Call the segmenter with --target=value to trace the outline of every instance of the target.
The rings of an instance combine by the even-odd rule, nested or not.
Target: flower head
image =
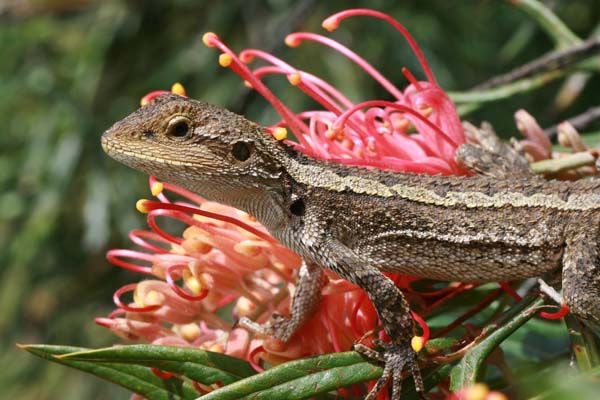
[[[454,154],[457,147],[465,141],[462,127],[454,105],[446,94],[438,85],[418,46],[405,28],[389,16],[375,10],[355,9],[340,12],[326,19],[322,25],[329,30],[336,29],[343,20],[352,16],[360,15],[378,18],[390,24],[404,36],[420,61],[427,80],[419,82],[409,70],[401,69],[410,83],[404,90],[400,90],[364,59],[343,45],[329,38],[314,33],[302,32],[287,35],[285,43],[294,48],[307,41],[315,42],[328,47],[345,56],[361,68],[389,92],[391,100],[371,100],[356,104],[352,103],[340,90],[313,74],[296,68],[272,55],[257,49],[247,49],[237,55],[213,33],[204,34],[203,41],[207,46],[218,48],[222,53],[218,60],[223,67],[231,68],[252,88],[258,91],[281,115],[282,119],[270,128],[283,127],[291,129],[299,143],[291,142],[296,148],[313,157],[352,165],[367,166],[406,172],[457,174],[466,173],[455,163]],[[267,74],[285,75],[289,82],[321,105],[324,109],[293,112],[275,96],[261,80]],[[256,60],[261,60],[266,64],[251,71],[249,64]]]

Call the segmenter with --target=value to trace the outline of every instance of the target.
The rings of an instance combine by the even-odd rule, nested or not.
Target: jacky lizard
[[[373,399],[386,382],[392,378],[393,398],[399,399],[402,371],[411,371],[419,392],[424,390],[415,352],[409,345],[415,329],[407,302],[399,289],[381,271],[387,271],[434,279],[470,282],[505,281],[529,277],[562,267],[564,300],[574,315],[593,325],[600,323],[600,180],[547,181],[531,173],[525,159],[487,130],[479,130],[479,145],[463,144],[456,153],[457,160],[477,173],[471,177],[434,176],[391,172],[346,166],[312,159],[266,133],[262,127],[225,109],[173,94],[161,96],[111,127],[102,137],[102,146],[110,156],[129,166],[201,194],[212,200],[244,210],[258,219],[274,237],[302,256],[304,261],[289,318],[275,316],[263,326],[244,319],[242,325],[287,341],[317,307],[324,278],[322,268],[327,268],[365,290],[376,308],[384,329],[392,340],[383,346],[383,353],[368,352],[384,364],[384,373],[366,399]]]

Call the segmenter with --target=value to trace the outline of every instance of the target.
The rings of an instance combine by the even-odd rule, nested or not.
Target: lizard
[[[503,142],[489,129],[474,129],[478,143],[465,143],[456,150],[455,160],[475,173],[465,177],[392,172],[337,164],[311,158],[267,133],[263,127],[223,108],[174,94],[164,94],[113,125],[101,136],[102,147],[109,156],[126,165],[251,214],[279,241],[303,257],[303,262],[289,317],[275,315],[264,325],[245,320],[240,323],[258,333],[268,334],[286,342],[318,307],[325,268],[365,290],[376,309],[384,330],[392,341],[380,344],[382,353],[360,345],[354,347],[383,365],[383,374],[365,399],[372,400],[388,381],[392,382],[392,399],[399,399],[403,372],[412,373],[416,390],[423,396],[424,387],[417,361],[417,355],[409,342],[416,332],[408,303],[400,290],[381,272],[392,272],[439,280],[470,282],[510,281],[562,269],[563,299],[575,316],[593,326],[600,322],[600,180],[552,181],[534,174],[521,154]]]

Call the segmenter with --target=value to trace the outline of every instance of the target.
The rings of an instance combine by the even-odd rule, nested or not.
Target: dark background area
[[[139,280],[139,276],[109,265],[103,256],[108,248],[128,246],[127,231],[145,226],[144,217],[135,211],[135,200],[148,196],[147,177],[114,162],[103,154],[98,140],[104,129],[139,106],[139,99],[150,90],[169,89],[174,82],[183,82],[189,96],[227,107],[264,124],[276,121],[276,113],[256,94],[248,91],[234,73],[217,65],[218,51],[204,47],[200,35],[212,30],[236,51],[249,46],[269,50],[292,64],[325,78],[356,101],[389,97],[372,79],[335,52],[310,42],[290,50],[282,43],[286,34],[299,29],[329,35],[319,25],[329,14],[344,8],[368,6],[391,14],[408,28],[422,48],[442,87],[455,92],[464,90],[554,49],[552,40],[526,15],[507,1],[464,0],[329,2],[280,0],[262,1],[150,1],[4,0],[0,5],[0,260],[0,399],[91,399],[126,398],[128,393],[96,378],[38,359],[16,348],[15,343],[48,343],[98,347],[120,342],[109,331],[94,324],[93,318],[112,311],[112,292],[121,285]],[[541,89],[487,105],[465,118],[473,121],[490,120],[505,137],[518,134],[512,116],[517,109],[525,108],[546,127],[597,104],[600,82],[596,74],[572,104],[559,110],[554,97],[565,81],[559,80]],[[401,36],[381,21],[362,17],[346,21],[332,36],[362,55],[400,88],[406,85],[400,70],[404,65],[420,78],[421,70]],[[597,0],[550,1],[555,11],[578,36],[587,39],[600,25],[600,10]],[[266,80],[273,89],[292,109],[300,110],[313,105],[282,77]]]

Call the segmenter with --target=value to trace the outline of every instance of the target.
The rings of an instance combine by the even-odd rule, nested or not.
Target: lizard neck
[[[217,181],[212,179],[204,181],[202,180],[173,182],[187,189],[200,194],[208,200],[213,201],[230,206],[248,213],[254,217],[271,231],[281,225],[285,215],[285,211],[284,207],[285,201],[283,194],[278,181],[269,182],[257,187],[247,187],[233,179],[220,179]],[[269,190],[264,188],[269,186]]]

